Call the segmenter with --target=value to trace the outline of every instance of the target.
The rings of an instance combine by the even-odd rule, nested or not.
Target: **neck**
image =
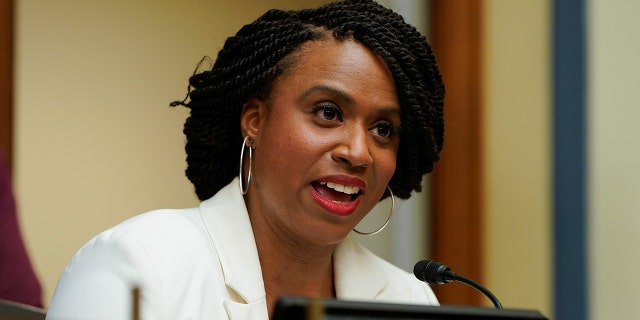
[[[282,236],[282,234],[269,229],[269,226],[262,222],[256,222],[251,217],[258,252],[267,299],[267,305],[270,315],[273,310],[275,303],[280,296],[287,295],[314,297],[335,297],[334,279],[332,258],[335,245],[320,245],[295,242],[291,238]]]

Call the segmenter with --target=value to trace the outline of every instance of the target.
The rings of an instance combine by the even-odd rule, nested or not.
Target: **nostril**
[[[351,143],[345,143],[338,146],[332,151],[332,156],[334,160],[350,167],[368,167],[373,161],[372,155],[370,153],[368,146],[353,142]]]

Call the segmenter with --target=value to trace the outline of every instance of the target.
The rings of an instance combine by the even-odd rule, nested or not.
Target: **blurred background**
[[[635,91],[640,71],[640,21],[634,15],[640,11],[640,2],[619,0],[430,0],[390,0],[378,2],[397,11],[426,34],[434,46],[447,88],[445,152],[432,177],[425,181],[425,192],[399,204],[393,222],[382,234],[358,240],[407,271],[420,259],[435,258],[484,284],[509,308],[537,309],[553,319],[640,319],[636,290],[640,285],[640,258],[633,244],[640,240],[640,180],[637,121],[640,117],[640,99]],[[210,0],[162,1],[2,0],[2,12],[11,34],[3,56],[3,77],[2,143],[11,166],[20,227],[31,260],[42,285],[44,306],[49,302],[61,272],[77,250],[99,232],[130,217],[153,209],[197,206],[192,187],[184,175],[185,161],[182,127],[188,112],[182,108],[169,108],[168,103],[184,98],[188,78],[199,60],[206,54],[214,58],[226,38],[270,8],[299,9],[329,2],[317,0]],[[481,298],[459,299],[474,289],[454,288],[458,293],[439,293],[443,304],[489,304]],[[360,229],[376,229],[380,222],[373,213]],[[379,209],[383,216],[390,204],[382,202]]]

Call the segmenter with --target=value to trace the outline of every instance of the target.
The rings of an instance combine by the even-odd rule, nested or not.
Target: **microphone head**
[[[420,280],[428,283],[429,284],[444,284],[450,282],[454,280],[452,276],[454,275],[450,268],[443,264],[439,262],[432,260],[421,260],[414,265],[414,275]]]

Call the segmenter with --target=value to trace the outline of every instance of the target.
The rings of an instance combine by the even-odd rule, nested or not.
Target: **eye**
[[[340,110],[336,105],[325,103],[314,106],[313,112],[324,120],[332,121],[334,120],[338,121],[342,121],[342,115]]]
[[[399,127],[395,127],[390,123],[385,121],[381,121],[381,122],[376,123],[372,126],[371,131],[376,135],[385,138],[390,138],[394,136],[399,134],[400,130],[400,128]]]

